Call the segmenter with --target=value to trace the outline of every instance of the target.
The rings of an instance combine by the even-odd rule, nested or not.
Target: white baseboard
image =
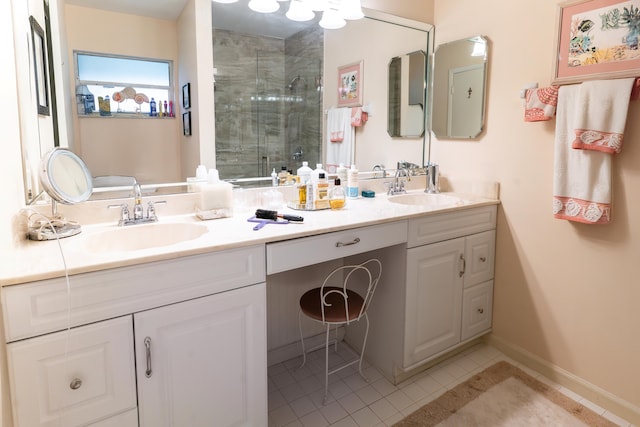
[[[492,345],[509,357],[574,392],[589,400],[599,406],[636,425],[640,425],[640,407],[635,405],[565,370],[539,357],[520,347],[493,335],[485,337],[486,342]]]

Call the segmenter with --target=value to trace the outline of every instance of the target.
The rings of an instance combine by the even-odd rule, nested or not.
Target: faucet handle
[[[110,209],[117,208],[121,209],[120,214],[120,218],[119,222],[121,225],[130,220],[130,215],[128,206],[125,202],[121,204],[111,204],[106,207]]]
[[[164,201],[159,201],[153,202],[155,201],[150,201],[148,202],[147,211],[147,218],[153,221],[157,221],[157,217],[155,207],[156,204],[165,204],[168,202]]]

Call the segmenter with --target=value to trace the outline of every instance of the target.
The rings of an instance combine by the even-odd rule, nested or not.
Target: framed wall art
[[[566,84],[582,82],[586,80],[635,77],[640,75],[640,48],[639,44],[640,30],[640,0],[572,0],[558,4],[557,30],[554,74],[552,80],[552,84]]]
[[[47,48],[45,35],[43,30],[34,17],[30,16],[29,18],[31,30],[34,67],[35,89],[38,109],[38,114],[48,116],[50,115],[49,94],[49,78],[47,66]]]
[[[338,68],[338,107],[344,107],[359,106],[363,105],[362,97],[363,91],[363,61],[358,62],[342,66]]]
[[[190,136],[192,135],[191,128],[191,112],[187,112],[182,114],[183,128],[183,135],[186,136]]]
[[[182,86],[182,104],[184,109],[189,109],[190,107],[190,83],[186,83],[186,84]]]

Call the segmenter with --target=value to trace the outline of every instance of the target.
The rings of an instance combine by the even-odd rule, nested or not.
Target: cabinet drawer
[[[131,315],[82,327],[68,331],[64,331],[7,345],[8,361],[15,423],[16,427],[53,426],[61,425],[68,426],[86,425],[137,407],[132,323]]]
[[[266,254],[267,262],[267,275],[323,262],[398,244],[405,243],[407,239],[407,221],[400,221],[386,224],[364,227],[351,230],[330,233],[319,236],[301,238],[277,243],[267,244]]]
[[[29,337],[118,316],[261,282],[265,281],[264,245],[192,256],[71,276],[69,293],[64,277],[18,285],[3,287],[1,291],[7,342]]]
[[[495,230],[485,232],[476,234],[465,238],[465,263],[464,286],[465,288],[493,279],[494,275],[495,243]]]
[[[497,206],[493,205],[478,208],[474,208],[426,216],[422,218],[409,220],[408,231],[408,247],[413,247],[446,240],[469,235],[493,229],[496,227],[496,218]]]
[[[463,311],[461,340],[463,341],[474,337],[491,330],[492,321],[493,280],[465,289],[463,293]]]

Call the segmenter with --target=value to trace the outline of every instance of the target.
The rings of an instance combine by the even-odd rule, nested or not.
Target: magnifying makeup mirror
[[[41,221],[29,230],[29,238],[33,240],[50,240],[72,236],[81,232],[81,226],[77,222],[68,220],[60,216],[57,211],[57,203],[67,204],[69,205],[78,203],[88,200],[92,193],[93,188],[91,175],[85,163],[74,153],[67,149],[57,147],[45,154],[40,164],[39,173],[39,178],[45,191],[52,199],[52,214],[50,219]]]

